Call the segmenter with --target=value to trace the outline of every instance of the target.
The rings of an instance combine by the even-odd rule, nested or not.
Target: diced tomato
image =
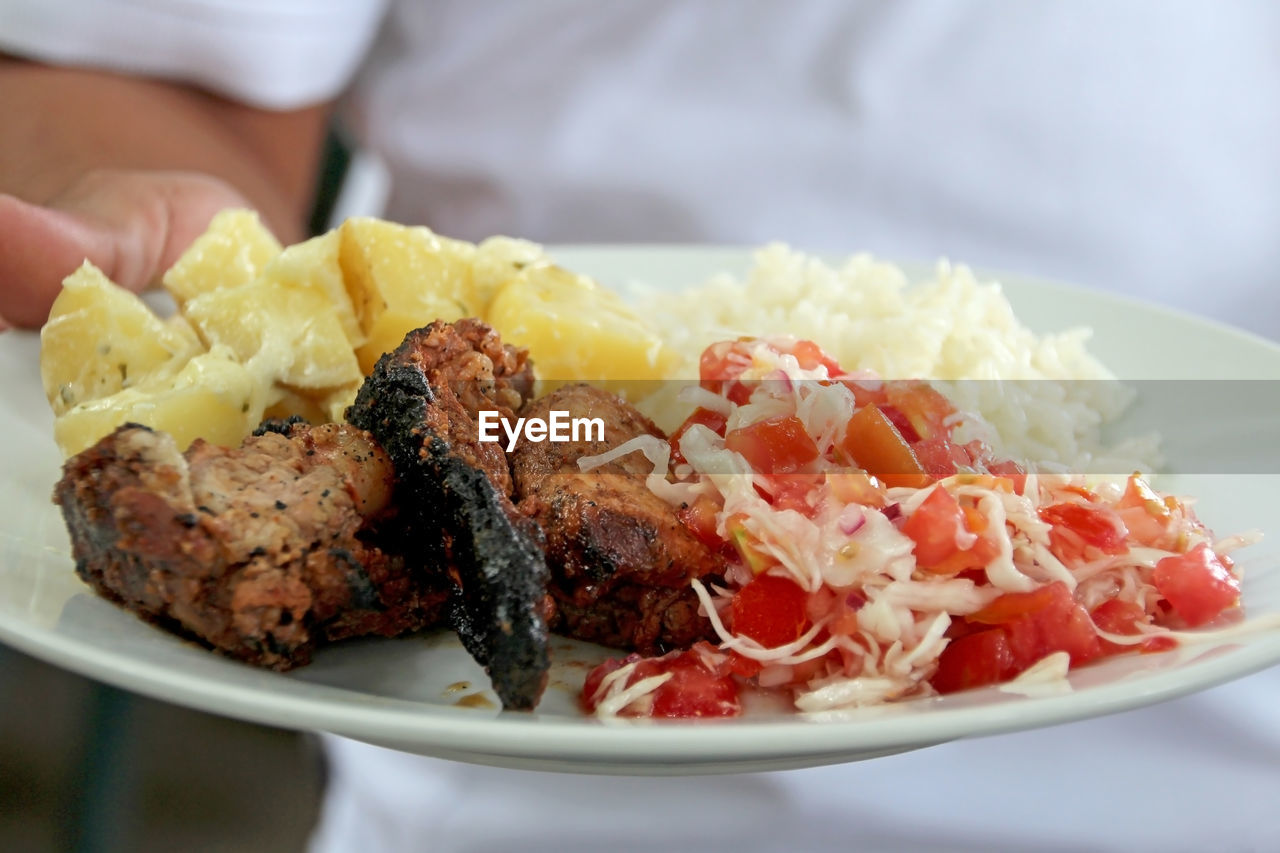
[[[1132,635],[1139,633],[1138,624],[1150,624],[1152,618],[1137,603],[1116,599],[1111,599],[1097,606],[1090,615],[1097,628],[1108,633],[1124,635]],[[1100,638],[1100,643],[1104,654],[1117,654],[1135,651],[1142,653],[1151,653],[1169,650],[1177,646],[1177,641],[1170,637],[1154,636],[1137,645],[1123,645]]]
[[[827,631],[834,635],[852,636],[859,631],[858,611],[866,601],[857,602],[846,596],[843,600],[839,601],[834,609],[833,616],[827,627]]]
[[[1096,549],[1104,554],[1114,555],[1128,553],[1127,541],[1129,533],[1123,521],[1115,511],[1105,506],[1072,502],[1066,502],[1039,508],[1040,519],[1054,526],[1050,531],[1050,548],[1054,554],[1065,561],[1073,561],[1088,557],[1085,548]]]
[[[999,683],[1015,675],[1017,671],[1006,634],[1000,629],[987,629],[965,635],[951,641],[940,655],[937,670],[930,680],[933,687],[942,694]]]
[[[696,650],[671,653],[659,658],[643,659],[633,654],[622,660],[610,659],[596,667],[587,676],[581,696],[582,705],[591,713],[598,705],[596,694],[606,676],[626,665],[636,663],[635,669],[627,678],[627,686],[656,675],[670,673],[671,677],[650,694],[650,702],[643,713],[624,710],[622,715],[670,718],[730,717],[741,713],[738,685],[728,673],[722,674],[709,667]]]
[[[855,408],[860,409],[869,406],[876,406],[887,405],[887,396],[884,389],[885,383],[873,381],[854,379],[842,379],[842,384],[854,394]]]
[[[849,590],[839,592],[824,585],[809,596],[806,611],[810,623],[815,623],[825,618],[829,620],[825,628],[829,634],[851,636],[857,633],[859,627],[857,613],[866,603],[866,599],[860,592]]]
[[[1153,581],[1157,589],[1187,625],[1192,627],[1204,624],[1239,602],[1240,581],[1225,567],[1220,559],[1206,543],[1201,543],[1187,553],[1163,558],[1155,566]]]
[[[760,574],[735,594],[730,607],[731,627],[736,635],[748,637],[768,648],[774,648],[792,642],[801,636],[809,626],[807,611],[808,593],[791,579],[773,574]]]
[[[905,486],[921,488],[930,482],[911,447],[881,410],[875,406],[865,406],[855,412],[848,423],[845,437],[840,445],[856,465],[891,486]]]
[[[816,510],[816,506],[810,503],[809,496],[825,481],[822,474],[782,474],[769,477],[767,498],[775,510],[793,510],[811,518]]]
[[[1140,474],[1134,473],[1127,479],[1125,491],[1117,504],[1118,508],[1143,508],[1152,516],[1164,521],[1168,520],[1170,516],[1170,509],[1158,493],[1154,491]]]
[[[1143,608],[1134,602],[1117,599],[1110,599],[1100,604],[1090,613],[1090,617],[1099,630],[1118,635],[1133,635],[1139,633],[1138,625],[1150,623],[1150,618]],[[1101,647],[1104,654],[1118,654],[1130,651],[1140,647],[1119,644],[1100,638]]]
[[[751,678],[759,674],[763,666],[761,662],[753,658],[746,657],[734,651],[728,651],[729,660],[726,666],[729,673],[745,678]]]
[[[1140,653],[1150,653],[1161,652],[1171,650],[1178,646],[1178,642],[1174,638],[1166,636],[1155,636],[1143,643],[1139,648]]]
[[[964,525],[967,531],[976,534],[980,534],[986,531],[989,526],[989,520],[977,507],[966,504],[961,507]]]
[[[722,508],[719,502],[705,494],[698,496],[693,503],[682,506],[676,513],[678,518],[695,537],[708,546],[717,549],[725,543],[717,533],[717,516]]]
[[[742,405],[748,402],[753,392],[761,383],[759,379],[745,380],[741,378],[753,365],[752,349],[760,346],[761,342],[754,338],[742,338],[736,341],[717,342],[708,347],[701,355],[699,369],[701,386],[725,397],[738,405]],[[836,361],[823,352],[819,346],[811,341],[799,341],[789,348],[773,343],[766,344],[774,352],[793,354],[802,369],[812,370],[825,365],[830,377],[839,377],[845,374]]]
[[[1129,476],[1123,496],[1115,505],[1118,512],[1135,540],[1145,545],[1162,548],[1176,538],[1176,534],[1170,534],[1174,525],[1174,510],[1181,510],[1181,506],[1175,499],[1169,498],[1164,499],[1150,487],[1139,474]]]
[[[1016,619],[1001,626],[1010,639],[1010,647],[1019,666],[1019,672],[1054,652],[1068,652],[1072,666],[1079,666],[1101,655],[1101,644],[1084,608],[1074,604],[1069,610],[1035,614]]]
[[[724,341],[711,344],[700,356],[700,378],[706,387],[717,386],[711,389],[717,391],[718,383],[739,378],[752,364],[750,348],[759,344],[759,339],[746,337],[733,341]],[[774,343],[768,343],[769,347],[777,352],[789,353],[795,357],[798,364],[803,370],[814,370],[820,366],[826,367],[830,377],[844,376],[844,372],[838,363],[813,341],[801,340],[788,348]]]
[[[1060,487],[1061,491],[1063,491],[1077,495],[1089,502],[1097,502],[1099,498],[1096,492],[1086,487],[1072,484],[1068,484]]]
[[[991,474],[966,473],[957,475],[956,484],[966,486],[977,486],[985,489],[1004,492],[1008,494],[1014,493],[1014,483],[1010,478]]]
[[[672,673],[672,677],[654,692],[650,716],[664,718],[732,717],[741,713],[738,684],[730,677],[718,675],[709,669],[696,652],[690,651],[678,654],[665,666],[658,670]]]
[[[745,383],[737,380],[751,367],[752,359],[749,348],[755,339],[746,338],[736,341],[715,342],[705,350],[700,359],[700,386],[718,394],[722,394],[736,404],[741,405],[747,402],[758,382]]]
[[[678,464],[686,461],[680,451],[679,441],[689,429],[695,425],[704,425],[723,438],[727,419],[724,414],[699,406],[670,437],[671,455],[672,464]]]
[[[594,711],[597,704],[595,697],[605,677],[627,664],[641,660],[641,656],[633,653],[625,658],[611,658],[596,666],[588,673],[580,696],[583,707],[588,711]]]
[[[798,417],[791,415],[771,418],[728,432],[726,436],[726,448],[742,455],[756,472],[767,474],[782,474],[796,472],[818,458],[819,454],[818,448]]]
[[[986,607],[967,617],[968,621],[997,626],[1007,635],[1015,666],[1019,672],[1051,653],[1065,650],[1070,656],[1073,667],[1101,655],[1102,647],[1088,613],[1074,598],[1064,583],[1056,581],[1031,591],[1003,594]]]
[[[881,413],[891,422],[898,433],[908,445],[913,445],[922,438],[914,427],[910,419],[900,410],[891,404],[886,403],[877,406]]]
[[[700,358],[699,373],[702,386],[713,391],[719,391],[722,383],[739,378],[751,366],[752,358],[745,344],[751,343],[751,338],[737,341],[723,341],[714,343],[705,349]]]
[[[800,367],[805,370],[814,370],[820,366],[826,367],[829,376],[834,377],[841,375],[843,371],[838,363],[824,352],[814,341],[802,340],[797,342],[791,350],[791,354],[795,356]]]
[[[922,440],[911,446],[922,468],[931,480],[952,476],[963,470],[975,467],[974,461],[965,448],[952,442],[945,435],[938,435],[931,438]]]
[[[902,525],[902,532],[916,543],[914,551],[918,567],[939,574],[954,574],[969,569],[984,567],[999,554],[999,548],[992,540],[980,535],[987,528],[986,518],[971,508],[962,508],[954,496],[938,485]],[[972,544],[961,548],[960,541],[972,539]]]
[[[834,471],[825,473],[825,481],[831,495],[841,503],[877,507],[883,507],[887,501],[882,486],[877,479],[866,473],[854,471]]]
[[[1060,594],[1059,590],[1068,592],[1064,584],[1057,582],[1026,592],[1004,593],[983,608],[965,617],[968,621],[989,625],[1000,625],[1025,616],[1046,610],[1052,606]]]
[[[915,554],[917,565],[927,567],[941,562],[960,549],[956,540],[965,533],[963,512],[956,498],[944,488],[937,485],[914,512],[907,518],[902,527],[902,532],[915,542]]]
[[[1144,609],[1136,603],[1119,599],[1110,599],[1097,606],[1090,615],[1095,624],[1100,629],[1112,634],[1131,635],[1138,633],[1138,625],[1147,623],[1149,619]]]
[[[742,406],[750,402],[752,396],[755,390],[759,385],[759,380],[750,380],[746,381],[735,381],[726,385],[724,391],[724,396],[736,405]]]
[[[810,622],[816,622],[827,616],[834,608],[838,600],[837,593],[831,588],[823,584],[818,590],[809,594],[806,603],[806,614]]]
[[[926,440],[937,437],[948,438],[950,431],[944,420],[955,413],[955,408],[947,398],[925,382],[886,382],[885,392],[889,404],[903,415],[919,439]]]
[[[987,537],[980,535],[972,547],[966,550],[957,551],[947,558],[927,568],[932,573],[942,575],[955,575],[968,570],[980,568],[985,569],[1000,553],[999,545]]]
[[[1006,478],[1011,482],[1014,492],[1021,495],[1025,493],[1026,473],[1022,467],[1013,461],[1001,460],[988,463],[985,467],[988,472],[998,477]]]

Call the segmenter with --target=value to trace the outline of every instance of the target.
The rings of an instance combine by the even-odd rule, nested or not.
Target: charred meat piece
[[[527,709],[535,706],[546,684],[549,661],[546,619],[543,611],[547,574],[537,526],[517,511],[510,500],[511,479],[506,456],[498,443],[479,443],[478,411],[488,410],[510,419],[532,383],[525,351],[502,345],[495,331],[477,320],[462,320],[453,324],[438,322],[409,334],[397,350],[381,357],[347,414],[349,422],[370,431],[390,454],[397,474],[396,499],[421,560],[439,565],[456,584],[450,605],[452,622],[466,648],[487,671],[505,708]]]
[[[390,461],[367,433],[345,425],[285,425],[247,439],[239,450],[196,441],[184,455],[170,436],[130,423],[66,462],[54,496],[68,525],[78,574],[100,594],[164,626],[195,638],[232,657],[281,670],[306,663],[320,641],[368,634],[393,635],[422,628],[442,618],[448,592],[443,586],[432,590],[415,579],[394,545],[383,547],[379,527],[388,514],[394,479]]]
[[[522,417],[549,419],[552,411],[565,411],[568,418],[599,418],[604,424],[603,440],[556,442],[522,442],[510,455],[519,509],[537,521],[545,533],[547,561],[553,577],[549,589],[555,601],[554,631],[573,637],[650,654],[687,646],[698,639],[715,637],[708,619],[698,615],[698,603],[689,580],[722,573],[723,560],[687,530],[667,503],[650,491],[644,480],[653,467],[639,451],[587,472],[579,470],[578,459],[604,453],[641,434],[663,437],[659,429],[631,405],[609,393],[587,385],[565,386],[523,408]]]

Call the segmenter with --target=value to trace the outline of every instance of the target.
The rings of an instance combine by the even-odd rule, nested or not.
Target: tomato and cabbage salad
[[[580,464],[586,470],[630,452],[643,452],[655,466],[647,485],[674,506],[689,531],[726,555],[724,583],[692,583],[720,641],[645,660],[636,655],[608,661],[589,673],[581,698],[586,709],[604,717],[718,717],[738,715],[744,686],[789,692],[797,710],[815,712],[951,692],[1008,681],[1061,677],[1070,668],[1125,651],[1158,651],[1173,646],[1179,630],[1206,625],[1238,607],[1240,583],[1227,552],[1251,540],[1240,536],[1217,544],[1185,500],[1155,492],[1138,473],[1115,482],[1092,482],[1083,475],[1034,473],[996,456],[982,441],[958,441],[957,425],[969,418],[924,381],[879,381],[867,374],[846,372],[811,341],[748,339],[714,344],[702,355],[700,384],[683,395],[699,407],[667,442],[647,435]]]

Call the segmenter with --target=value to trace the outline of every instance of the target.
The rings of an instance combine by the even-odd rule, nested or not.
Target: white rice
[[[778,243],[757,250],[753,267],[742,281],[725,274],[683,292],[645,291],[635,295],[643,316],[669,318],[663,325],[670,346],[683,358],[677,376],[696,376],[699,356],[711,342],[739,337],[786,334],[815,341],[846,369],[871,370],[886,379],[919,378],[938,380],[940,389],[963,411],[975,413],[996,431],[993,436],[977,421],[961,428],[988,440],[1000,454],[1041,467],[1116,473],[1153,469],[1158,456],[1155,438],[1145,437],[1108,448],[1103,446],[1101,427],[1121,415],[1133,396],[1085,347],[1090,331],[1078,328],[1039,337],[1018,321],[998,282],[978,280],[968,267],[940,261],[929,278],[911,283],[903,269],[865,254],[852,256],[838,268]],[[640,405],[666,426],[678,415],[670,396],[660,392]]]

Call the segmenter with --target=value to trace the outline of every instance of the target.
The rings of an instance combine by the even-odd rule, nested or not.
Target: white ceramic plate
[[[49,500],[60,462],[38,378],[36,335],[0,335],[0,471],[0,639],[44,660],[124,688],[199,709],[283,727],[327,731],[407,751],[492,765],[581,771],[656,774],[780,769],[858,760],[957,739],[1050,725],[1155,703],[1246,675],[1280,661],[1280,632],[1273,630],[1185,647],[1166,654],[1120,657],[1075,672],[1064,689],[1030,697],[992,689],[871,709],[836,720],[808,720],[783,711],[762,709],[740,720],[697,724],[603,724],[578,714],[573,700],[588,667],[606,654],[598,648],[557,640],[551,686],[536,714],[498,712],[483,674],[453,638],[440,635],[353,643],[321,650],[312,666],[283,676],[226,660],[141,622],[94,595],[75,577],[61,518]],[[1097,331],[1091,348],[1123,375],[1280,379],[1280,348],[1242,333],[1103,294],[1011,276],[1000,276],[1021,318],[1039,332],[1087,323]],[[1271,534],[1243,555],[1244,596],[1251,618],[1280,616],[1280,529],[1274,496],[1280,493],[1280,475],[1192,476],[1176,487],[1200,495],[1200,515],[1220,532],[1256,528]],[[555,252],[563,263],[616,285],[638,280],[673,286],[692,284],[719,270],[744,271],[749,255],[737,250],[646,248],[579,248]],[[1259,461],[1255,470],[1280,471],[1274,443],[1268,456],[1245,440],[1233,449]]]

